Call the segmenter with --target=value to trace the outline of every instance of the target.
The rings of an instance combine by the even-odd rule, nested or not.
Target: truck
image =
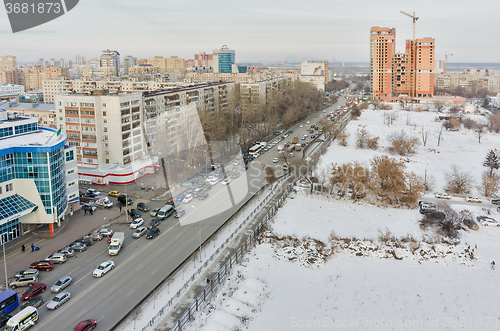
[[[110,208],[113,206],[113,202],[110,201],[108,197],[102,196],[98,196],[94,198],[94,202],[96,206],[101,206],[106,208]]]
[[[117,255],[121,249],[122,248],[125,236],[124,232],[115,232],[112,237],[108,252],[110,256],[111,255]]]
[[[301,149],[301,145],[300,144],[296,144],[295,147],[295,151],[300,151]]]
[[[297,144],[298,141],[298,137],[294,137],[292,140],[292,144]]]
[[[278,155],[279,157],[283,157],[283,153],[284,149],[283,150],[283,145],[278,145]]]
[[[266,147],[267,143],[265,142],[260,142],[260,144],[263,148]]]

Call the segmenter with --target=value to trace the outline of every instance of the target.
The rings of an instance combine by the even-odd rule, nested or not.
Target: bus
[[[8,314],[12,311],[19,306],[18,296],[16,291],[9,289],[0,292],[0,317],[2,317]]]
[[[38,319],[38,311],[35,307],[29,306],[18,313],[9,319],[5,327],[5,331],[22,331],[27,329],[30,327],[35,325],[35,323]]]
[[[263,149],[263,147],[260,143],[255,145],[250,148],[249,149],[250,154],[258,154],[261,149]]]

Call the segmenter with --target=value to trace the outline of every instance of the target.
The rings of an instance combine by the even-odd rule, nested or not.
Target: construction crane
[[[415,16],[415,11],[412,15],[402,11],[399,12],[413,19],[413,25],[412,54],[413,58],[412,63],[413,61],[412,66],[410,73],[411,79],[411,83],[412,85],[410,89],[410,93],[411,97],[414,97],[416,88],[415,89],[416,81],[416,74],[415,76],[416,67],[416,23],[419,18]]]
[[[448,55],[451,56],[453,56],[453,54],[449,54],[448,52],[445,52],[445,73],[447,73],[447,69]]]
[[[419,18],[415,16],[415,12],[414,11],[413,15],[407,13],[403,11],[400,11],[400,13],[401,13],[412,18],[413,20],[413,40],[415,40],[416,32],[415,34],[416,27],[416,23]]]

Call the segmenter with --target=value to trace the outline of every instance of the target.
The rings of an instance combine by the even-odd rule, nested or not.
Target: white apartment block
[[[240,91],[241,103],[243,111],[248,111],[252,109],[256,110],[266,105],[273,96],[277,93],[281,92],[290,87],[292,80],[290,77],[282,77],[259,82],[251,83],[244,83],[240,84]]]
[[[1,84],[0,87],[0,92],[6,92],[19,94],[23,94],[25,91],[25,89],[23,85],[9,84]]]
[[[184,79],[182,80],[186,83],[209,82],[214,81],[224,81],[226,82],[231,81],[238,84],[245,83],[251,83],[273,79],[282,76],[279,72],[253,73],[202,73],[190,72],[184,74]]]

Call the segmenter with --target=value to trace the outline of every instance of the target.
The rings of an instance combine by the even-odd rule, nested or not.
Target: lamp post
[[[8,289],[8,282],[7,267],[6,262],[5,245],[5,241],[3,236],[2,234],[2,238],[3,256],[4,263],[5,277],[5,288]]]
[[[429,163],[427,163],[425,167],[424,176],[424,187],[426,191],[428,190],[427,179],[427,167]]]

